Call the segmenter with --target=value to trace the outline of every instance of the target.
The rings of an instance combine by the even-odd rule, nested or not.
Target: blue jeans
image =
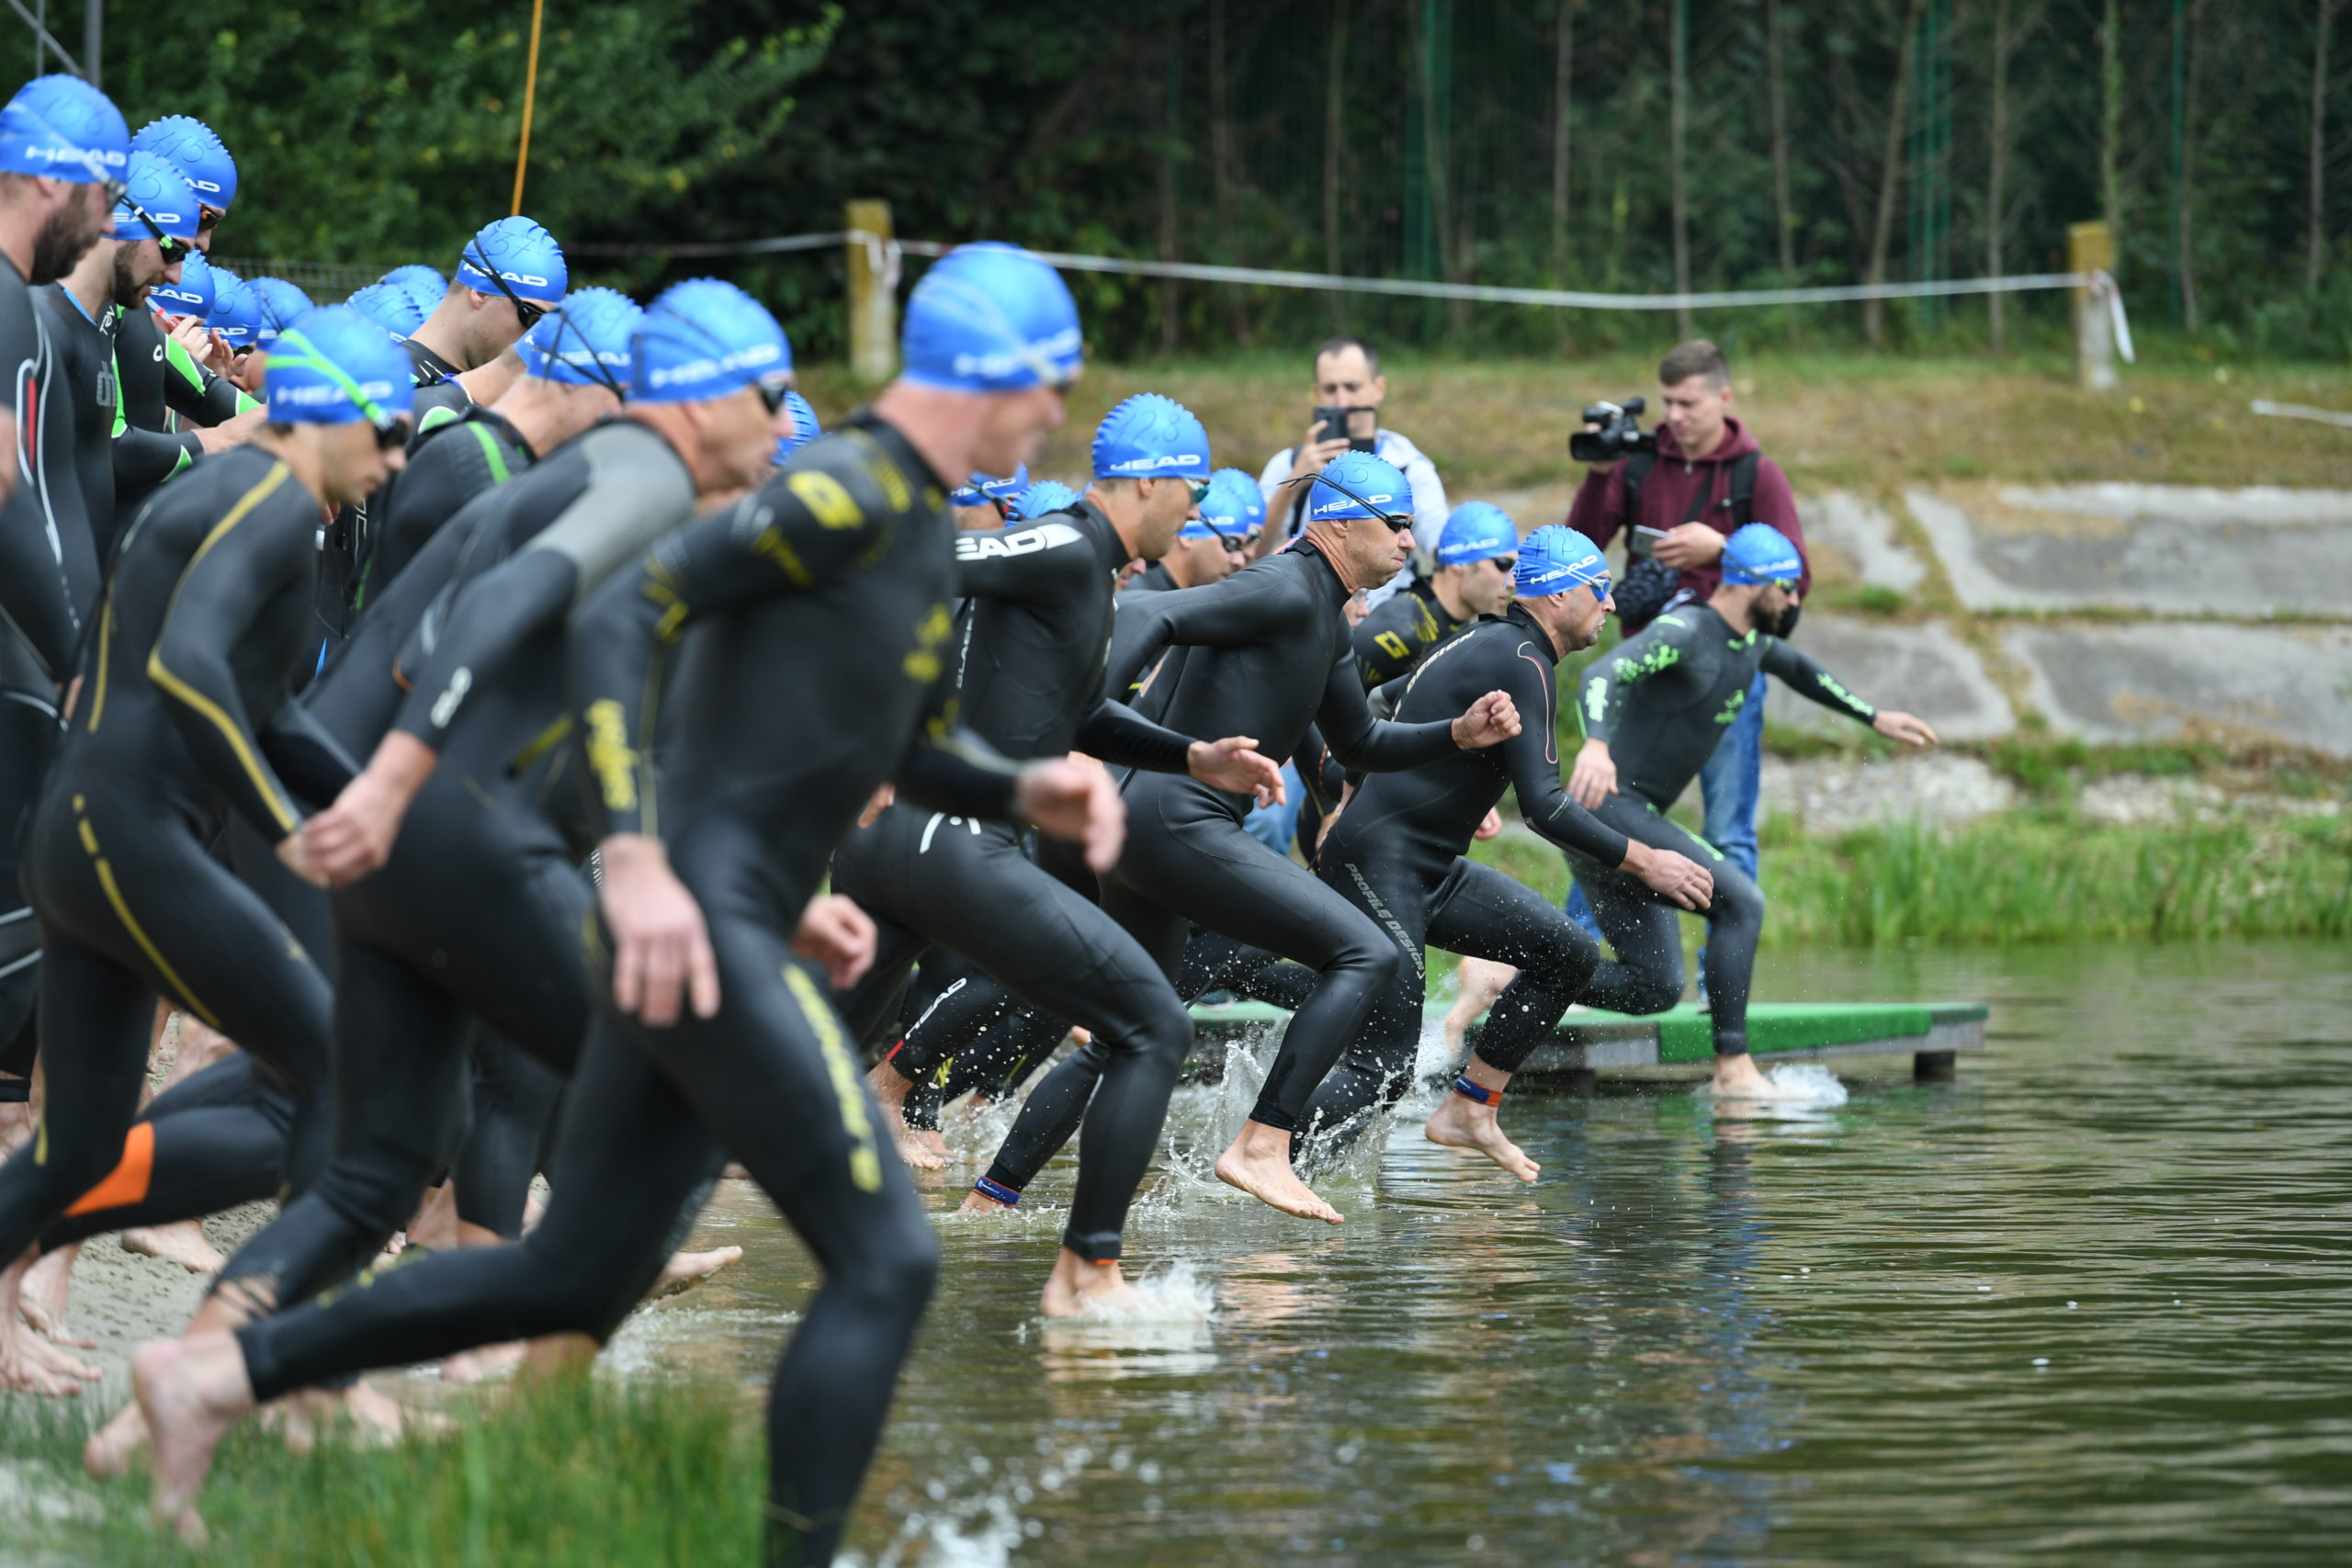
[[[1244,818],[1243,826],[1250,834],[1282,855],[1287,856],[1296,834],[1305,787],[1295,762],[1286,762],[1282,771],[1285,787],[1285,804],[1261,807],[1253,807]]]

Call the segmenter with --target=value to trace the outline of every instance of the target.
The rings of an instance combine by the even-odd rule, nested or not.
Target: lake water
[[[1048,1328],[1034,1314],[1071,1168],[1057,1163],[1016,1219],[944,1221],[945,1274],[852,1540],[865,1562],[1204,1563],[2341,1563],[2352,1555],[2352,969],[2340,948],[2274,946],[1765,956],[1765,999],[1981,999],[1993,1005],[1989,1051],[1962,1059],[1956,1082],[1914,1085],[1907,1057],[1836,1064],[1850,1092],[1843,1105],[1735,1119],[1678,1084],[1611,1085],[1591,1098],[1514,1097],[1505,1123],[1544,1168],[1532,1189],[1420,1139],[1417,1113],[1322,1188],[1348,1217],[1337,1233],[1282,1216],[1199,1178],[1195,1163],[1239,1112],[1241,1088],[1185,1089],[1170,1126],[1177,1155],[1127,1234],[1131,1267],[1160,1271],[1164,1322]],[[748,1259],[696,1295],[639,1314],[611,1353],[621,1368],[694,1367],[763,1380],[813,1275],[753,1189],[729,1182],[704,1221],[703,1242],[742,1241]],[[928,1189],[944,1215],[972,1174],[967,1167]],[[954,1134],[973,1157],[994,1142],[977,1125]]]

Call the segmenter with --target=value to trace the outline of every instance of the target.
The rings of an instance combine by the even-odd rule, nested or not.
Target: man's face
[[[701,473],[708,493],[718,494],[751,487],[766,477],[780,430],[789,427],[790,413],[782,407],[771,413],[758,387],[745,386],[718,398],[684,405],[699,414],[696,425]]]
[[[1377,587],[1394,579],[1410,556],[1412,538],[1409,526],[1392,533],[1385,524],[1372,518],[1356,518],[1344,521],[1345,533],[1340,539],[1340,550],[1350,568],[1351,580],[1359,587]]]
[[[1614,607],[1613,596],[1596,601],[1587,587],[1579,586],[1562,593],[1518,601],[1534,620],[1554,637],[1563,655],[1593,647],[1598,640],[1608,615]]]
[[[971,468],[990,475],[1012,475],[1036,459],[1046,435],[1064,423],[1067,416],[1067,389],[1040,385],[1020,390],[977,395]]]
[[[198,231],[193,243],[196,249],[209,256],[213,245],[217,226],[225,215],[217,209],[200,204]]]
[[[1661,389],[1661,404],[1666,423],[1674,434],[1679,451],[1689,457],[1702,457],[1711,451],[1722,436],[1734,393],[1728,382],[1719,387],[1702,375]]]
[[[317,435],[326,502],[336,506],[358,504],[380,488],[389,477],[404,466],[404,442],[387,447],[379,443],[375,426],[365,420],[336,424],[311,426]]]
[[[1322,407],[1367,408],[1379,406],[1386,392],[1385,376],[1375,375],[1362,350],[1352,345],[1337,353],[1318,356],[1315,365],[1315,405]]]
[[[1516,555],[1508,555],[1441,570],[1453,574],[1452,581],[1456,592],[1473,616],[1499,615],[1513,597]]]
[[[136,310],[144,305],[149,290],[162,282],[178,283],[183,268],[178,261],[164,265],[158,243],[152,236],[132,243],[116,243],[112,267],[111,301],[128,310]]]
[[[30,282],[38,284],[54,281],[70,273],[99,238],[107,231],[109,208],[103,187],[96,184],[76,184],[42,177],[35,181],[51,204],[35,241]]]
[[[1754,603],[1754,626],[1768,635],[1780,635],[1789,615],[1797,607],[1801,595],[1793,583],[1775,582],[1765,584],[1758,592]]]
[[[1159,560],[1168,554],[1184,523],[1198,513],[1197,503],[1193,497],[1191,481],[1181,478],[1164,477],[1137,480],[1136,490],[1141,507],[1141,522],[1136,543],[1136,554],[1145,560]]]
[[[488,293],[468,289],[473,308],[469,316],[465,356],[470,367],[477,367],[487,365],[517,343],[526,331],[515,302],[495,289]]]
[[[1247,565],[1246,547],[1214,535],[1204,537],[1178,538],[1166,556],[1172,575],[1184,586],[1200,586],[1222,581]]]

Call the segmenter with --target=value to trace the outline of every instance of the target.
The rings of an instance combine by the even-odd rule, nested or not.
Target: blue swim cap
[[[1314,480],[1308,498],[1308,521],[1366,518],[1381,515],[1410,521],[1414,505],[1409,481],[1397,468],[1371,453],[1350,449],[1334,458]]]
[[[257,345],[263,312],[262,301],[250,287],[225,267],[214,266],[209,270],[214,297],[206,324],[233,348],[250,348]]]
[[[365,286],[349,296],[345,303],[368,317],[395,339],[406,340],[422,323],[424,316],[413,296],[393,285],[380,282]]]
[[[1518,544],[1518,562],[1514,574],[1515,595],[1527,598],[1546,597],[1566,592],[1579,586],[1589,587],[1597,602],[1608,599],[1611,580],[1606,558],[1587,536],[1560,525],[1547,525],[1537,529]]]
[[[1082,369],[1082,340],[1075,302],[1058,275],[1046,264],[1016,246],[989,243],[959,246],[934,264],[915,287],[907,303],[901,336],[902,376],[912,383],[956,391],[989,392],[1019,390],[1042,385],[1067,386]]]
[[[1048,479],[1036,481],[1012,500],[1012,517],[1017,521],[1028,521],[1049,513],[1067,510],[1080,502],[1080,493],[1068,485]]]
[[[775,460],[780,465],[824,432],[815,410],[797,390],[786,390],[783,402],[792,414],[794,434],[778,438]]]
[[[568,288],[568,269],[561,249],[548,231],[526,217],[513,216],[486,224],[464,247],[457,268],[456,284],[487,294],[501,295],[510,291],[524,302],[550,309],[560,304]]]
[[[175,316],[205,322],[212,310],[216,290],[220,285],[216,274],[201,252],[191,252],[182,259],[180,281],[158,283],[149,290],[148,302],[151,308]]]
[[[0,172],[35,175],[82,184],[123,180],[130,149],[130,130],[121,114],[105,95],[78,77],[61,73],[40,76],[19,88],[0,112]]]
[[[541,321],[517,345],[526,375],[570,385],[604,387],[626,400],[630,376],[630,342],[645,311],[627,296],[606,288],[589,288],[570,294],[562,307]]]
[[[1736,585],[1797,581],[1803,576],[1804,562],[1794,545],[1781,532],[1763,523],[1750,523],[1735,531],[1725,542],[1721,560],[1723,583]]]
[[[1434,553],[1438,566],[1464,565],[1511,554],[1520,548],[1519,531],[1513,520],[1498,507],[1483,501],[1469,501],[1455,509],[1446,520]]]
[[[1179,538],[1219,537],[1232,544],[1245,543],[1262,528],[1267,507],[1257,480],[1242,469],[1227,468],[1213,473],[1207,495],[1200,502],[1198,519],[1188,519],[1179,532]]]
[[[1093,437],[1091,450],[1094,478],[1170,478],[1206,479],[1211,473],[1209,440],[1203,423],[1184,406],[1164,396],[1148,393],[1131,396],[1114,407],[1103,418]]]
[[[1018,467],[1012,476],[1001,479],[976,471],[970,475],[966,483],[951,491],[949,500],[951,505],[960,507],[977,506],[990,502],[1006,503],[1031,485],[1028,472],[1024,464]]]
[[[428,317],[447,295],[448,280],[435,269],[424,264],[409,264],[389,271],[380,281],[401,289],[417,301],[421,310]]]
[[[763,306],[734,285],[707,277],[671,285],[644,312],[632,339],[631,397],[638,401],[663,403],[716,400],[752,385],[779,394],[792,375],[792,350],[784,330]]]
[[[285,326],[273,345],[264,381],[269,422],[338,424],[364,420],[385,430],[414,406],[410,363],[404,351],[389,338],[379,325],[349,306],[331,306],[305,312]]]
[[[225,215],[238,188],[238,171],[235,162],[217,134],[202,122],[187,116],[169,116],[149,122],[130,141],[132,151],[156,153],[170,162],[195,191],[198,202]]]
[[[198,227],[198,195],[172,163],[157,154],[134,151],[127,161],[124,196],[115,203],[110,214],[115,240],[131,243],[157,237],[148,225],[150,221],[167,239],[193,242]]]
[[[254,339],[255,346],[267,347],[285,327],[298,318],[316,308],[310,297],[297,286],[279,278],[265,276],[245,281],[244,288],[256,299],[258,318]]]

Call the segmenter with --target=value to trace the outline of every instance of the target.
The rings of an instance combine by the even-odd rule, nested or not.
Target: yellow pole
[[[534,108],[544,0],[534,0],[527,57],[526,89],[521,119],[521,130],[511,212],[516,215],[521,213]]]

